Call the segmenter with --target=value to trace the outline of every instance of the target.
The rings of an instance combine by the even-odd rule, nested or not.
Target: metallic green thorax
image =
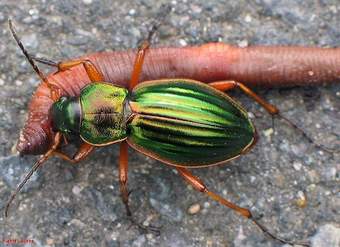
[[[130,100],[130,105],[134,115],[130,120],[128,126],[128,143],[136,149],[168,164],[191,167],[204,166],[222,162],[237,156],[244,150],[252,144],[254,140],[255,130],[246,113],[237,103],[225,94],[202,83],[189,80],[180,79],[176,80],[168,80],[154,81],[140,84],[133,90]]]
[[[81,117],[80,111],[80,107],[78,99],[74,97],[69,98],[65,97],[61,97],[58,101],[53,104],[51,110],[51,114],[53,122],[53,128],[58,131],[60,131],[66,134],[73,133],[78,133],[79,131],[79,125]]]
[[[126,131],[124,107],[126,97],[128,93],[127,89],[105,83],[93,83],[88,85],[81,91],[80,102],[82,110],[82,119],[80,129],[80,135],[84,141],[94,145],[105,145],[124,139],[126,136]]]

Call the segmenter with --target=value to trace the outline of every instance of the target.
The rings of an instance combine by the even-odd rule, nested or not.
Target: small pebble
[[[46,243],[49,247],[50,246],[54,244],[54,240],[50,238],[49,237],[46,241]]]
[[[146,235],[147,239],[150,240],[154,238],[153,234],[149,233],[147,234]]]
[[[73,185],[72,192],[73,194],[77,195],[81,194],[79,193],[84,189],[79,186],[75,185],[74,187]]]
[[[23,82],[19,80],[16,80],[15,83],[16,86],[22,86],[23,84]]]
[[[254,113],[250,112],[247,112],[248,117],[251,119],[255,119],[255,117]]]
[[[296,171],[300,171],[302,167],[302,164],[298,162],[294,162],[293,165],[293,166]]]
[[[2,13],[0,13],[0,22],[2,22],[6,20],[5,15]]]
[[[191,9],[193,12],[198,14],[202,12],[202,8],[199,6],[195,5],[191,5]]]
[[[322,172],[323,177],[328,181],[331,181],[336,179],[337,172],[337,168],[333,167],[326,167],[328,168],[324,168]]]
[[[337,6],[333,5],[332,5],[328,8],[335,14],[339,13],[338,12]]]
[[[242,225],[241,227],[240,225],[237,236],[236,237],[233,242],[235,246],[244,246],[243,243],[243,242],[246,238],[245,234],[244,233]]]
[[[139,236],[133,241],[132,246],[139,247],[145,246],[146,242],[146,238],[145,235],[141,235]]]
[[[241,48],[244,48],[248,46],[249,44],[248,40],[242,40],[238,42],[238,46]]]
[[[134,9],[130,9],[128,13],[130,16],[134,16],[136,14],[136,10]]]
[[[17,148],[16,150],[16,145],[17,145],[15,142],[11,148],[11,154],[13,154],[13,155],[18,153]]]
[[[296,205],[301,208],[302,208],[306,207],[307,203],[307,199],[304,192],[302,191],[298,191],[297,195],[298,199],[296,201]]]
[[[187,41],[183,39],[181,39],[180,38],[179,43],[181,46],[186,46],[187,45]]]
[[[23,203],[21,203],[18,209],[20,211],[22,211],[26,209],[27,207],[27,205]]]
[[[210,247],[213,246],[213,241],[210,239],[208,239],[206,243],[206,246]]]
[[[94,1],[91,0],[83,0],[83,3],[87,5],[93,4],[91,3]]]
[[[266,137],[270,137],[274,132],[273,128],[269,128],[263,131],[263,132]]]
[[[39,10],[37,9],[31,9],[28,11],[31,16],[34,16],[39,14]]]
[[[200,210],[201,208],[199,204],[195,204],[191,205],[188,209],[188,213],[192,215],[197,214]]]
[[[251,16],[247,14],[248,15],[246,15],[244,20],[246,21],[244,22],[250,23],[252,21],[252,17]]]

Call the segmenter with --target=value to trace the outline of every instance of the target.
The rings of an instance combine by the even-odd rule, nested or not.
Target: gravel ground
[[[137,219],[143,223],[161,227],[161,234],[145,233],[130,225],[119,197],[117,164],[118,149],[114,146],[99,149],[89,158],[78,166],[72,166],[58,159],[51,159],[31,181],[17,198],[7,221],[0,217],[0,232],[3,240],[33,240],[36,246],[264,246],[282,246],[265,237],[253,224],[191,189],[168,167],[134,151],[130,152],[129,186],[133,191],[131,195],[131,206]],[[32,165],[35,157],[19,158],[15,150],[16,141],[27,115],[27,105],[39,79],[27,64],[9,33],[7,22],[9,16],[13,18],[24,43],[31,52],[58,61],[96,51],[132,48],[143,37],[150,22],[157,12],[161,3],[155,0],[127,1],[102,1],[92,0],[74,1],[0,0],[0,84],[2,89],[0,93],[0,209],[21,178]],[[224,166],[196,170],[195,174],[200,176],[209,187],[242,206],[251,208],[257,215],[263,215],[262,222],[274,232],[279,232],[281,237],[297,240],[310,240],[313,247],[340,247],[340,155],[332,156],[314,148],[302,137],[282,122],[277,121],[274,135],[271,130],[271,118],[261,109],[240,93],[233,93],[255,117],[254,121],[259,131],[260,141],[250,153]],[[245,1],[196,1],[176,0],[171,2],[174,9],[159,31],[153,46],[183,46],[218,41],[241,45],[269,44],[337,46],[340,39],[339,18],[340,6],[338,0],[298,1],[261,0]],[[297,122],[320,143],[339,147],[340,127],[340,83],[323,87],[256,90],[272,103],[278,105],[287,117]],[[31,246],[31,243],[12,244],[10,246]]]

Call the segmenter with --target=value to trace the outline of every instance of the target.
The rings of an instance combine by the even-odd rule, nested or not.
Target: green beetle
[[[202,83],[196,81],[184,79],[170,79],[145,82],[138,85],[129,93],[128,89],[105,83],[91,83],[82,90],[79,98],[68,98],[63,97],[52,105],[52,120],[55,131],[78,134],[86,142],[94,146],[103,146],[122,141],[126,139],[130,146],[141,152],[165,163],[172,165],[186,167],[198,167],[221,163],[238,156],[250,147],[255,139],[255,128],[247,116],[247,112],[235,101],[224,93]]]

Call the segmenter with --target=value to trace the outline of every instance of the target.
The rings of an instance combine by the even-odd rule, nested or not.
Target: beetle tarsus
[[[315,142],[315,140],[308,135],[303,129],[296,124],[292,122],[292,121],[280,114],[276,114],[277,117],[283,120],[289,125],[293,128],[300,132],[306,140],[308,140],[313,146],[322,150],[330,154],[339,153],[340,151],[333,148],[330,148],[323,145]]]
[[[275,116],[273,115],[271,115],[271,121],[272,119],[271,123],[272,121],[271,125],[272,123],[272,128],[275,133]]]
[[[128,191],[126,194],[122,193],[121,194],[126,211],[126,214],[131,223],[131,226],[134,225],[138,227],[139,229],[140,230],[145,233],[150,232],[152,232],[156,234],[157,236],[160,235],[160,229],[159,227],[151,226],[146,226],[141,223],[137,222],[133,217],[132,212],[129,206],[128,200],[130,195],[132,191]],[[123,188],[125,187],[120,187]]]
[[[132,212],[129,205],[129,197],[132,192],[132,190],[128,191],[127,190],[127,195],[125,200],[123,197],[123,202],[125,206],[126,210],[127,216],[132,216]]]
[[[132,215],[130,216],[128,216],[129,221],[131,222],[131,226],[129,228],[134,225],[137,226],[140,231],[144,233],[148,233],[151,232],[158,236],[160,235],[160,233],[161,227],[157,227],[150,225],[147,226],[140,223],[133,219]]]
[[[254,222],[262,231],[262,232],[270,237],[274,240],[282,243],[291,245],[298,244],[308,247],[309,247],[309,245],[305,243],[297,243],[280,238],[268,231],[266,227],[265,227],[254,218],[250,210],[246,208],[240,207],[217,194],[208,190],[204,183],[197,177],[192,174],[188,169],[184,168],[177,167],[176,169],[182,177],[198,191],[199,191],[206,194],[207,195],[212,199],[229,208],[234,210],[240,214],[244,217]]]
[[[275,240],[284,244],[287,244],[292,246],[297,245],[305,246],[306,247],[310,247],[310,245],[309,243],[301,242],[294,242],[286,240],[277,236],[273,234],[264,226],[260,223],[252,216],[248,218],[253,221],[262,231],[264,234]]]
[[[132,216],[132,214],[129,206],[128,203],[124,203],[126,211],[126,213],[128,217]]]
[[[129,196],[130,192],[128,192],[125,190],[126,188],[125,186],[121,185],[121,194],[122,200],[125,206],[127,216],[132,216],[132,212],[129,205]]]
[[[152,24],[150,29],[149,30],[148,35],[145,41],[149,42],[150,44],[153,37],[153,36],[158,29],[159,27],[164,21],[166,17],[171,11],[172,8],[170,4],[163,4],[160,8],[160,9]]]

